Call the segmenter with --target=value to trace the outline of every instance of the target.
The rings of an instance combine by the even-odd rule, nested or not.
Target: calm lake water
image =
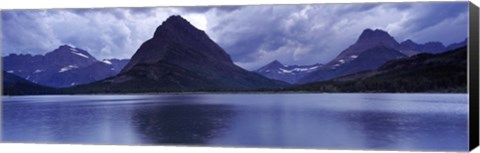
[[[255,147],[298,148],[350,149],[391,150],[466,151],[468,147],[468,131],[467,127],[468,99],[466,94],[179,94],[175,95],[140,95],[36,96],[25,96],[3,97],[3,105],[2,142],[61,143],[155,145],[183,145]]]

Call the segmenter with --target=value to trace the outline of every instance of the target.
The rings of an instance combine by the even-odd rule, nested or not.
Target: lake
[[[78,95],[40,96],[3,96],[2,141],[7,142],[91,144],[165,145],[221,146],[252,147],[343,149],[383,150],[461,151],[468,151],[468,94],[463,94],[164,94],[160,95]]]

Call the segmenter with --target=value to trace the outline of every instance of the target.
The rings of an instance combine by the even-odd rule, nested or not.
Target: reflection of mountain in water
[[[204,104],[207,102],[202,100],[201,96],[191,96],[175,95],[177,96],[163,98],[158,101],[166,102],[168,105],[156,105],[137,110],[133,114],[133,121],[137,122],[136,125],[136,129],[139,134],[143,136],[147,144],[206,144],[211,139],[221,134],[223,130],[227,127],[233,114],[231,106],[220,104]]]

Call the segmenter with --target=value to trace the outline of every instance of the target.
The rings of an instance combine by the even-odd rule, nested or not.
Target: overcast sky
[[[303,64],[326,63],[354,42],[365,28],[382,29],[388,32],[400,42],[409,39],[419,43],[424,43],[430,41],[440,41],[446,45],[461,41],[467,37],[468,21],[468,2],[429,2],[427,3],[385,3],[351,4],[284,5],[280,5],[212,7],[170,7],[148,8],[111,8],[51,10],[16,10],[2,11],[2,44],[3,56],[13,53],[43,54],[53,50],[63,44],[69,44],[86,50],[99,59],[110,58],[130,58],[143,42],[151,38],[156,28],[167,18],[171,15],[181,15],[198,28],[205,31],[215,41],[229,53],[236,64],[250,70],[255,69],[277,59],[285,64]]]

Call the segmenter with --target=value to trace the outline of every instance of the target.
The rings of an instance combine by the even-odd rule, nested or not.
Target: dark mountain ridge
[[[46,94],[53,93],[54,89],[36,84],[22,78],[13,74],[8,73],[4,71],[2,71],[2,75],[3,83],[2,89],[3,95],[27,95]]]

